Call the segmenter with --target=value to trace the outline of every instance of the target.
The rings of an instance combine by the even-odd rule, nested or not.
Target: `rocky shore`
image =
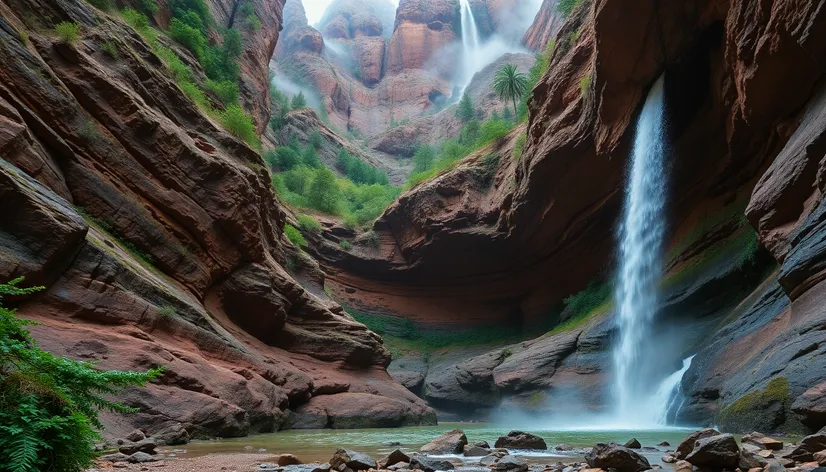
[[[826,472],[826,430],[805,437],[797,443],[786,443],[758,432],[747,434],[739,441],[732,435],[709,428],[693,432],[673,450],[667,441],[654,445],[643,445],[633,438],[622,445],[615,443],[599,443],[590,448],[576,449],[564,443],[549,447],[543,438],[529,433],[513,431],[499,438],[492,447],[487,441],[470,442],[463,430],[457,429],[444,433],[415,451],[398,448],[378,460],[362,452],[339,447],[326,463],[304,463],[293,454],[268,454],[263,450],[231,454],[213,454],[192,458],[181,457],[184,450],[168,448],[158,449],[155,439],[143,437],[137,432],[116,442],[118,451],[102,454],[94,471],[124,470],[201,471],[320,472],[371,472],[382,471],[405,472],[467,471],[516,472],[639,472],[650,470],[673,469],[677,472]]]

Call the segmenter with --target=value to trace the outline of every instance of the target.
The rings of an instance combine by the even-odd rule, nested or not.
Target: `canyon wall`
[[[614,262],[614,233],[622,205],[625,169],[636,118],[650,84],[665,73],[670,145],[669,250],[663,305],[652,343],[675,341],[680,355],[697,354],[682,389],[687,400],[680,417],[693,423],[720,423],[733,430],[803,431],[822,428],[824,342],[822,213],[822,93],[826,27],[822,2],[711,0],[658,4],[597,0],[580,2],[558,32],[549,69],[533,90],[528,126],[476,153],[454,169],[405,193],[373,226],[375,246],[343,252],[322,241],[318,256],[331,272],[331,288],[335,298],[361,310],[409,318],[431,326],[457,328],[472,325],[530,325],[560,316],[561,300],[594,281],[609,279]],[[575,383],[585,406],[596,409],[605,406],[610,365],[607,349],[613,328],[609,306],[594,311],[578,325],[422,373],[396,366],[401,379],[424,379],[424,395],[437,406],[475,411],[513,402],[553,409],[554,397]],[[512,152],[518,136],[526,133],[524,153]],[[674,358],[662,371],[676,371],[680,359]],[[754,419],[765,408],[777,413]]]
[[[144,388],[125,391],[120,398],[141,411],[131,415],[105,415],[106,435],[119,436],[139,426],[151,435],[184,429],[191,437],[229,437],[290,427],[360,427],[434,423],[434,411],[388,376],[385,367],[391,359],[380,338],[350,317],[320,290],[302,288],[287,268],[290,260],[303,257],[282,234],[286,215],[271,186],[270,177],[258,152],[232,135],[187,98],[149,42],[122,21],[120,14],[73,0],[3,0],[0,4],[0,139],[0,280],[26,276],[25,285],[44,285],[46,290],[23,299],[3,300],[19,308],[19,315],[38,322],[31,330],[43,349],[110,368],[143,370],[156,366],[167,367],[163,377]],[[256,0],[252,4],[264,27],[245,31],[241,63],[241,101],[261,130],[269,118],[268,64],[278,38],[282,1]],[[195,59],[160,32],[154,42],[174,50],[191,69],[195,81],[203,80],[203,72]],[[230,26],[232,3],[207,2],[218,26]],[[77,41],[60,40],[52,28],[64,20],[79,24]],[[162,7],[154,20],[162,27],[170,12]]]

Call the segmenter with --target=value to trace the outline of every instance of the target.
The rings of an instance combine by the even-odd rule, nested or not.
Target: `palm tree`
[[[516,65],[512,64],[504,64],[495,75],[493,85],[494,90],[502,101],[512,101],[514,110],[514,115],[518,116],[516,103],[524,94],[528,87],[528,80],[525,74],[518,71]]]

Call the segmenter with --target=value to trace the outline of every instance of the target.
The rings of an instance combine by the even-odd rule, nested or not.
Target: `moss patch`
[[[800,431],[799,424],[793,414],[789,411],[790,405],[789,381],[784,377],[777,377],[768,382],[764,390],[756,390],[744,395],[726,407],[722,409],[720,416],[720,426],[726,430],[740,432],[756,431],[787,432],[796,432]]]

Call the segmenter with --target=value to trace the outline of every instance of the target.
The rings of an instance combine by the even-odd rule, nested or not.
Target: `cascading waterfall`
[[[473,13],[468,0],[460,0],[460,16],[462,35],[462,54],[463,66],[462,77],[463,91],[477,69],[475,64],[480,45],[479,40],[479,35]]]
[[[663,77],[660,77],[650,91],[638,121],[627,184],[623,220],[619,230],[620,258],[615,298],[619,331],[619,340],[614,349],[616,376],[615,392],[618,420],[627,424],[664,425],[670,400],[690,362],[663,382],[657,391],[652,392],[652,382],[645,364],[659,355],[655,352],[645,352],[651,335],[650,328],[658,306],[658,286],[662,272],[662,253],[665,224],[664,205],[666,200],[665,127]]]

